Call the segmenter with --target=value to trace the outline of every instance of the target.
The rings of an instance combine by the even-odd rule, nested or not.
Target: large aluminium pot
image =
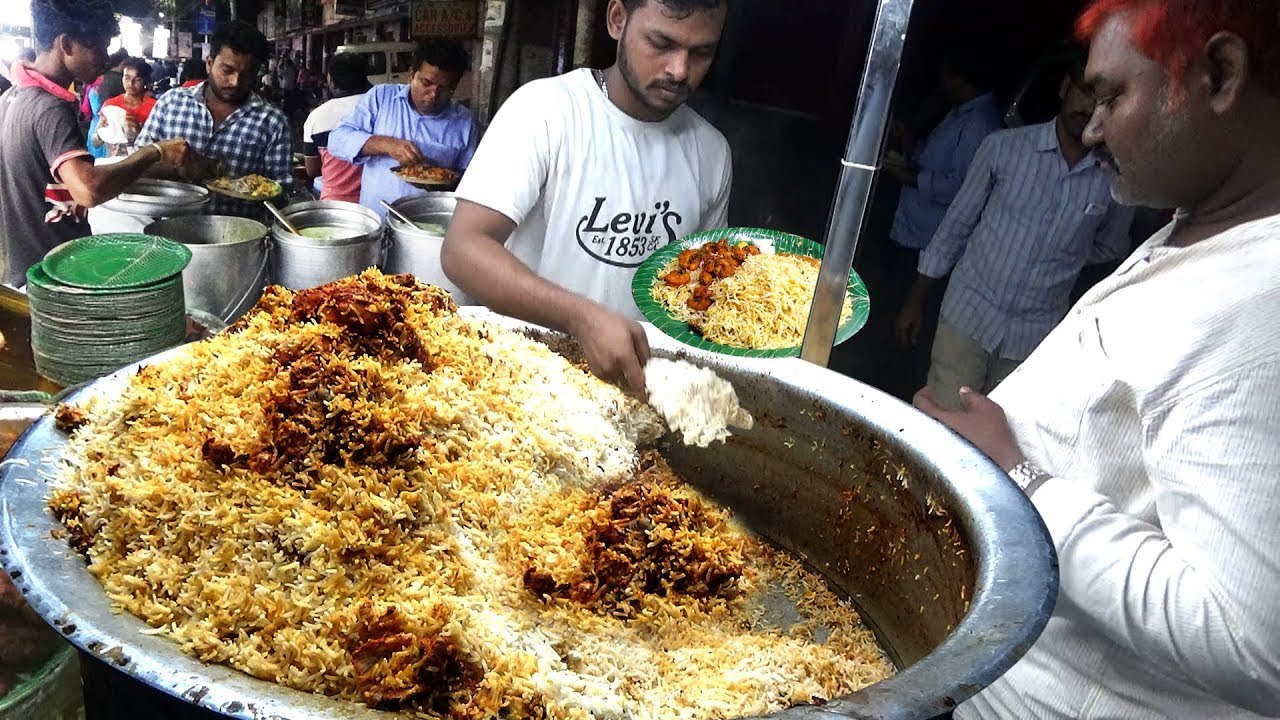
[[[339,239],[321,239],[290,233],[277,219],[272,228],[272,235],[276,243],[271,261],[272,281],[293,290],[305,289],[357,274],[371,267],[382,265],[385,249],[383,240],[384,230],[381,218],[371,210],[355,203],[327,200],[298,203],[288,206],[280,212],[301,233],[313,228],[339,228],[345,236]]]
[[[440,257],[444,236],[456,206],[456,198],[453,192],[431,192],[426,194],[406,196],[392,203],[392,207],[416,224],[407,224],[392,213],[387,213],[386,220],[390,236],[385,267],[386,272],[393,274],[406,273],[413,274],[421,281],[439,286],[449,291],[457,305],[470,305],[472,301],[443,273]]]
[[[194,216],[190,217],[162,219],[147,226],[145,233],[167,238],[186,245],[192,251],[192,259],[182,274],[187,308],[206,312],[227,323],[233,322],[256,304],[268,281],[268,228],[257,221],[236,216]]]
[[[885,720],[917,720],[945,713],[999,677],[1030,647],[1045,625],[1057,595],[1056,558],[1047,532],[1029,501],[999,468],[948,430],[899,401],[848,378],[798,360],[743,360],[694,352],[655,332],[650,338],[657,356],[686,356],[733,381],[744,406],[757,416],[756,428],[701,451],[669,442],[661,448],[675,470],[691,483],[733,509],[737,517],[768,540],[805,558],[810,566],[853,599],[900,671],[893,677],[820,707],[796,707],[771,716],[788,720],[854,718]],[[0,559],[39,613],[81,649],[140,682],[164,692],[202,718],[209,710],[227,717],[290,720],[372,720],[395,717],[343,701],[295,691],[245,675],[226,666],[204,664],[184,654],[171,641],[143,632],[149,628],[131,614],[114,614],[98,582],[87,571],[83,560],[52,533],[59,527],[44,505],[63,439],[46,416],[17,443],[11,462],[0,468]],[[70,401],[119,393],[134,365],[78,391]],[[579,348],[566,338],[484,313],[477,314],[528,332],[571,357]]]

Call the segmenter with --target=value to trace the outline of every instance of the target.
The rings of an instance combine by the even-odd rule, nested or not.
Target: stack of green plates
[[[184,342],[186,320],[181,272],[192,256],[185,246],[159,237],[131,234],[93,236],[75,240],[56,248],[27,272],[32,324],[32,345],[36,368],[42,375],[62,384],[71,384],[105,375],[121,367]]]

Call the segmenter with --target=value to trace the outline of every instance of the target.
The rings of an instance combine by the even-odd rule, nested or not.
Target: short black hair
[[[671,15],[678,18],[685,18],[697,11],[711,11],[727,5],[730,0],[654,0],[666,8]],[[647,4],[648,0],[622,0],[623,6],[629,13]]]
[[[108,56],[107,67],[112,68],[131,58],[128,51],[123,48],[121,48]]]
[[[219,27],[210,40],[210,57],[216,57],[223,48],[228,48],[237,53],[251,55],[255,60],[255,64],[259,66],[266,62],[270,52],[270,46],[265,36],[253,24],[240,20],[235,20]]]
[[[365,60],[362,56],[352,53],[340,53],[335,55],[330,59],[328,72],[336,89],[341,92],[354,93],[366,90],[370,87],[367,74],[367,65]]]
[[[153,70],[150,64],[140,58],[129,58],[123,63],[122,71],[132,69],[142,78],[145,83],[150,83],[153,76]]]
[[[944,51],[943,62],[943,69],[963,80],[971,86],[980,90],[990,90],[994,82],[994,64],[988,51],[978,45],[956,40],[948,44]]]
[[[1069,76],[1072,82],[1078,85],[1083,84],[1088,58],[1088,52],[1086,48],[1080,45],[1073,43],[1060,50],[1059,56],[1065,75]]]
[[[58,36],[66,35],[83,42],[100,42],[118,34],[119,26],[110,0],[31,0],[31,11],[34,39],[37,47],[42,51],[50,50]]]
[[[202,58],[194,57],[185,60],[182,65],[181,72],[181,79],[184,82],[194,79],[204,80],[208,77],[206,64]]]
[[[460,77],[471,68],[471,56],[461,42],[450,38],[428,38],[418,43],[414,55],[414,67],[415,71],[425,63]]]

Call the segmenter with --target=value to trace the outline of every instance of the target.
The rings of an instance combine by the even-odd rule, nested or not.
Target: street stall
[[[910,1],[882,5],[827,244],[743,227],[692,240],[654,261],[632,289],[653,323],[645,325],[657,364],[648,405],[583,371],[583,350],[563,336],[477,308],[459,308],[440,287],[364,268],[387,265],[436,280],[439,238],[453,207],[447,193],[393,203],[390,238],[376,212],[331,200],[285,206],[265,240],[254,231],[230,244],[264,251],[272,288],[245,261],[241,287],[219,294],[230,331],[140,360],[71,392],[20,437],[0,467],[0,563],[33,609],[82,653],[86,700],[101,718],[176,718],[597,717],[729,717],[925,719],[944,715],[1010,668],[1042,631],[1057,596],[1056,556],[1045,529],[1027,498],[982,453],[903,403],[822,367],[830,348],[865,324],[870,300],[851,266],[910,8]],[[818,288],[807,323],[780,345],[698,343],[676,326],[706,327],[697,287],[681,290],[680,272],[696,272],[701,285],[770,274],[783,265]],[[198,216],[146,226],[193,247],[204,243]],[[679,384],[696,375],[703,390],[689,395]]]

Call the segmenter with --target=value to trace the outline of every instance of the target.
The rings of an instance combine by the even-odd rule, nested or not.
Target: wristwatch
[[[1042,484],[1054,476],[1039,467],[1029,460],[1025,460],[1013,468],[1008,474],[1011,478],[1023,491],[1029,498]]]

